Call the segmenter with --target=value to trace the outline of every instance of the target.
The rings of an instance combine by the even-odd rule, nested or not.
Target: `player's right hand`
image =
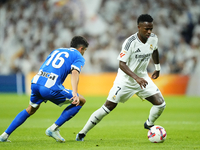
[[[73,97],[69,100],[72,101],[73,100],[72,104],[76,105],[77,107],[80,103],[79,96],[77,94],[73,93]]]
[[[138,77],[136,80],[136,82],[140,85],[141,89],[146,88],[146,87],[148,84],[148,82],[142,78]]]

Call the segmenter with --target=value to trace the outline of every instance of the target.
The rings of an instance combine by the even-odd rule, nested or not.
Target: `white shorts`
[[[112,102],[117,103],[121,102],[123,103],[125,102],[135,94],[143,100],[146,98],[151,96],[157,93],[160,93],[160,91],[156,85],[154,83],[149,76],[143,78],[148,82],[148,86],[147,84],[146,88],[141,89],[140,85],[138,84],[132,85],[128,83],[120,82],[115,82],[113,86],[110,91],[108,96],[107,99],[108,100]]]

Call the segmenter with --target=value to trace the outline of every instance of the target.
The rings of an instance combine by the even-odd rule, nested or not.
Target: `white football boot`
[[[46,132],[46,135],[53,138],[58,142],[64,143],[65,141],[65,139],[61,136],[59,132],[60,130],[58,128],[54,131],[52,131],[51,132],[50,127],[46,130],[45,134]]]
[[[1,135],[0,138],[0,142],[12,142],[6,138],[3,138]]]

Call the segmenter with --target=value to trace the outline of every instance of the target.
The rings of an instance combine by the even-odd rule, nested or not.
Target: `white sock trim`
[[[1,136],[5,139],[6,139],[10,136],[5,132],[4,133],[3,132]]]
[[[50,128],[51,131],[55,131],[59,126],[58,125],[54,123]]]
[[[102,107],[104,111],[108,114],[110,113],[110,111],[104,104]]]
[[[148,118],[146,122],[148,126],[151,126],[155,124],[153,123],[151,123]]]

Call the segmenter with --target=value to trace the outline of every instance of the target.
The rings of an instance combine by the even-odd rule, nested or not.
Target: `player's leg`
[[[78,106],[71,104],[65,108],[59,117],[46,131],[46,135],[54,138],[56,141],[61,142],[65,142],[65,139],[60,135],[59,131],[59,127],[61,127],[65,122],[69,120],[76,115],[85,103],[86,102],[85,98],[81,95],[79,93],[79,97],[80,103]],[[63,90],[60,96],[58,95],[57,99],[61,98],[59,99],[61,100],[50,100],[60,106],[62,106],[64,104],[70,103],[69,99],[72,97],[72,91],[70,90]]]
[[[32,84],[31,87],[32,92],[31,90],[30,104],[27,108],[22,111],[17,115],[9,126],[6,130],[0,137],[0,141],[3,142],[7,141],[8,138],[13,131],[18,127],[25,122],[28,117],[36,112],[40,105],[43,101],[39,95],[38,97],[38,85],[34,84]]]
[[[107,100],[103,106],[97,110],[92,114],[87,122],[81,131],[77,134],[76,139],[76,141],[83,141],[85,136],[86,136],[87,132],[90,130],[96,125],[107,115],[117,106],[117,103],[114,103],[108,100]]]
[[[24,123],[28,117],[36,112],[40,105],[39,105],[35,108],[30,105],[29,104],[28,108],[25,109],[18,114],[14,119],[9,126],[5,131],[0,137],[0,141],[2,142],[6,142],[11,133],[18,127]]]
[[[145,123],[144,126],[147,130],[148,129],[153,126],[155,121],[157,120],[164,110],[166,105],[166,104],[162,95],[160,94],[162,93],[157,93],[149,97],[145,98],[147,100],[153,104],[153,105],[150,110],[149,117]]]
[[[136,93],[141,99],[145,99],[149,101],[149,102],[153,104],[153,105],[150,111],[149,116],[147,120],[144,124],[144,128],[146,129],[150,129],[154,124],[154,123],[162,113],[165,108],[165,102],[163,97],[157,86],[154,83],[149,76],[146,76],[145,79],[148,83],[148,84],[145,88],[141,90],[141,89]]]
[[[87,135],[85,134],[89,131],[97,124],[107,115],[116,107],[119,102],[124,102],[128,100],[133,95],[135,91],[133,89],[129,88],[127,88],[128,86],[126,85],[114,84],[109,93],[107,100],[102,107],[97,110],[92,114],[87,122],[81,131],[77,134],[76,139],[78,141],[83,141],[85,136]]]
[[[65,122],[69,120],[76,115],[85,103],[86,102],[85,98],[81,95],[79,93],[79,96],[80,104],[77,106],[73,104],[71,104],[67,107],[65,109],[55,123],[58,127],[62,126]]]

